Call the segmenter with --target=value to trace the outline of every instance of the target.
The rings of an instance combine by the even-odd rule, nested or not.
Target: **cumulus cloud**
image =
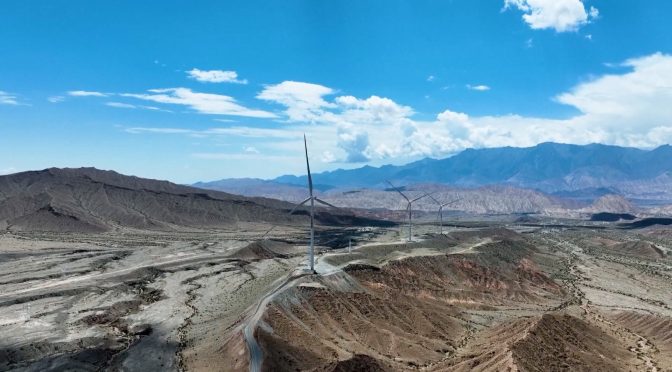
[[[71,91],[67,92],[69,96],[82,97],[106,97],[110,94],[94,91],[74,90],[76,91]]]
[[[188,78],[194,79],[200,82],[217,83],[227,83],[246,84],[249,82],[245,79],[238,79],[238,75],[236,71],[214,70],[202,70],[195,68],[187,72]]]
[[[325,149],[334,153],[336,161],[357,161],[393,158],[409,158],[425,156],[442,157],[469,148],[512,146],[531,146],[547,141],[582,144],[597,142],[617,145],[649,148],[672,142],[672,55],[656,54],[628,60],[621,64],[630,70],[625,73],[605,75],[580,84],[554,98],[559,103],[576,108],[580,113],[568,119],[552,119],[513,115],[472,117],[464,113],[447,110],[438,114],[435,120],[414,120],[412,109],[386,98],[374,97],[363,99],[347,96],[338,97],[333,101],[339,105],[331,115],[325,115],[324,122],[334,127],[335,145],[342,155],[330,148]]]
[[[614,116],[615,117],[645,117],[650,118],[652,114],[657,117],[664,117],[665,121],[669,120],[672,109],[669,104],[672,100],[672,56],[657,53],[646,57],[627,60],[620,66],[630,68],[632,71],[619,75],[606,75],[575,87],[569,92],[561,94],[556,98],[560,102],[575,107],[585,114]]]
[[[466,87],[471,90],[478,91],[487,91],[491,89],[489,86],[485,85],[473,85],[467,84]]]
[[[370,161],[370,157],[366,154],[369,150],[369,136],[367,132],[358,130],[352,126],[340,126],[338,129],[338,145],[346,154],[345,162],[354,163]]]
[[[319,150],[318,162],[341,163],[375,162],[379,164],[392,162],[399,163],[426,157],[445,157],[468,148],[512,146],[520,147],[531,146],[547,141],[577,144],[600,143],[649,148],[672,142],[672,55],[657,53],[652,55],[631,59],[619,64],[626,72],[603,75],[581,83],[569,90],[550,98],[561,104],[574,108],[579,112],[572,117],[557,119],[516,115],[476,116],[450,109],[440,112],[433,118],[425,116],[420,121],[412,108],[385,97],[373,96],[366,98],[344,95],[331,98],[332,89],[305,83],[296,83],[309,88],[309,93],[283,89],[270,96],[292,110],[287,111],[288,122],[281,127],[269,128],[235,127],[200,130],[165,128],[128,128],[130,133],[168,133],[195,136],[230,136],[256,138],[279,153],[290,154],[300,150],[302,133],[307,133],[312,148]]]
[[[0,91],[0,104],[5,105],[19,105],[19,103],[16,96],[4,91]]]
[[[445,123],[452,123],[463,124],[468,122],[469,118],[467,114],[448,110],[445,110],[437,115],[437,121]]]
[[[129,93],[121,94],[121,96],[156,102],[166,104],[183,105],[188,107],[195,111],[204,114],[225,115],[260,118],[274,118],[277,116],[270,112],[262,110],[248,108],[238,104],[234,98],[229,96],[216,94],[195,92],[187,88],[171,88],[167,89],[152,89],[144,94],[133,94]]]
[[[523,12],[523,20],[533,29],[553,29],[557,32],[562,32],[575,31],[599,16],[599,10],[592,6],[587,12],[582,0],[505,0],[504,9],[517,8]]]
[[[335,107],[335,105],[326,101],[323,97],[335,93],[332,89],[321,85],[294,81],[285,81],[275,85],[267,85],[257,96],[257,98],[263,100],[279,104],[286,107],[285,113],[291,121],[315,121],[325,114],[324,109]]]

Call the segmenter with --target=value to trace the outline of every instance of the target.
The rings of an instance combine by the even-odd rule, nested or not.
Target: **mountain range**
[[[387,179],[401,186],[428,183],[439,184],[465,188],[500,185],[539,190],[545,193],[571,199],[584,199],[589,202],[607,194],[618,194],[645,204],[664,204],[672,201],[672,146],[666,145],[650,150],[597,144],[579,145],[552,143],[543,143],[533,147],[521,148],[508,147],[480,149],[469,149],[450,157],[442,159],[432,159],[428,158],[400,166],[387,165],[379,167],[366,166],[347,170],[342,169],[313,174],[313,181],[319,190],[352,190],[364,188],[377,189],[388,188]],[[243,179],[226,179],[218,181],[196,183],[196,187],[223,190],[250,195],[264,195],[264,190],[291,193],[306,185],[306,176],[285,175],[271,180]]]

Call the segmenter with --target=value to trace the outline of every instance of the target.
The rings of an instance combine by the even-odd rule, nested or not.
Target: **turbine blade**
[[[313,198],[311,197],[308,198],[304,200],[300,203],[295,206],[289,213],[290,214],[294,213],[297,209]]]
[[[307,146],[307,142],[306,137],[304,132],[304,144],[306,161],[307,169],[307,174],[309,190],[309,193],[312,198],[313,195],[313,187],[312,176],[310,170],[308,154]]]
[[[463,199],[459,198],[457,199],[455,199],[449,202],[445,203],[441,205],[442,208],[449,205],[453,204]]]
[[[340,209],[340,208],[331,204],[316,197],[313,199],[318,202],[322,204],[336,209]]]
[[[397,187],[393,185],[390,181],[386,180],[387,183],[396,191],[406,200],[410,202],[410,201],[407,196],[400,191]]]
[[[274,225],[269,229],[262,235],[261,239],[263,239],[278,225]]]
[[[429,194],[425,193],[425,194],[418,197],[410,201],[413,202],[414,202],[425,197],[430,196]]]
[[[441,206],[441,204],[437,199],[432,196],[433,193],[431,193],[426,196],[429,196],[437,205]]]

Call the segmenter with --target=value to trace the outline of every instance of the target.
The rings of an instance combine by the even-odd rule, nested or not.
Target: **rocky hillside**
[[[189,227],[209,227],[228,226],[241,222],[286,222],[297,221],[303,217],[287,215],[287,210],[293,207],[289,203],[268,199],[243,197],[220,192],[203,190],[167,182],[122,175],[112,171],[104,171],[93,168],[65,169],[52,168],[47,170],[26,172],[0,177],[0,228],[15,230],[76,231],[86,232],[104,231],[119,227],[162,230]]]

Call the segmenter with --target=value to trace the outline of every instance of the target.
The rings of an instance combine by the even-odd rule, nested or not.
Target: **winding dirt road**
[[[256,329],[260,320],[264,313],[266,307],[275,296],[295,284],[298,279],[311,274],[312,273],[292,273],[279,284],[266,294],[259,302],[254,312],[247,320],[243,329],[243,333],[246,344],[248,348],[249,356],[249,372],[260,372],[261,370],[263,359],[263,352],[254,335]]]

